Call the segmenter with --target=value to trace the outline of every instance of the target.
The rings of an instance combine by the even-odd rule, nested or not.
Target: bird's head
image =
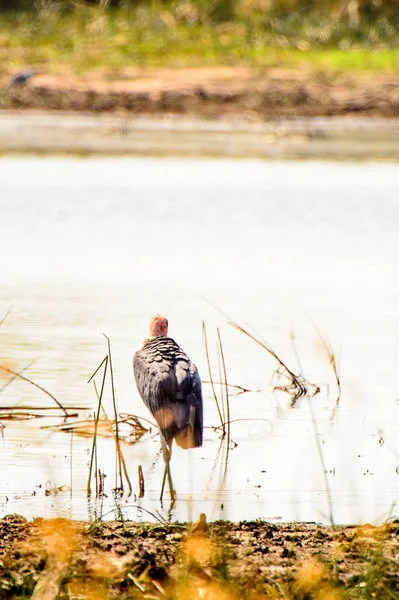
[[[167,336],[168,332],[168,322],[167,318],[161,315],[156,315],[151,318],[149,329],[150,337],[162,337]]]

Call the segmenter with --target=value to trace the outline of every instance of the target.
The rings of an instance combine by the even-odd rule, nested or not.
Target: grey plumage
[[[182,448],[194,448],[202,445],[203,429],[203,410],[201,380],[197,369],[184,352],[172,338],[160,336],[145,341],[141,349],[135,353],[133,361],[134,374],[139,392],[145,404],[156,419],[166,443],[170,446],[173,440]]]
[[[10,81],[10,86],[18,86],[26,84],[33,76],[33,71],[31,70],[25,70],[17,73],[13,75]]]

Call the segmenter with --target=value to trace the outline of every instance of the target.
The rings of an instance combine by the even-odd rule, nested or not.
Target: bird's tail
[[[186,426],[178,431],[175,436],[176,444],[180,447],[184,449],[196,448],[202,446],[202,420],[199,424],[199,419],[200,415],[197,414],[196,406],[190,406],[190,412],[188,422]]]

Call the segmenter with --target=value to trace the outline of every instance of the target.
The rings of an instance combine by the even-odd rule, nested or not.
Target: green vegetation
[[[371,70],[396,71],[399,67],[399,14],[397,0],[358,0],[344,1],[256,0],[177,0],[173,2],[119,2],[119,7],[113,6],[106,0],[99,4],[61,0],[41,0],[35,3],[0,0],[0,75],[28,65],[53,72],[85,72],[100,68],[113,69],[131,66],[172,66],[245,65],[261,69],[273,66],[292,67],[305,64],[318,69],[341,70]],[[20,6],[26,10],[14,10]]]

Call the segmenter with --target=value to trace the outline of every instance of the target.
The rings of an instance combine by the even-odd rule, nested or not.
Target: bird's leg
[[[163,455],[165,466],[162,483],[160,498],[161,502],[162,500],[166,481],[166,477],[168,477],[168,481],[171,500],[173,502],[175,501],[176,495],[174,490],[173,485],[170,468],[171,451],[172,443],[171,441],[170,446],[168,446],[162,434],[161,433],[161,440]]]

